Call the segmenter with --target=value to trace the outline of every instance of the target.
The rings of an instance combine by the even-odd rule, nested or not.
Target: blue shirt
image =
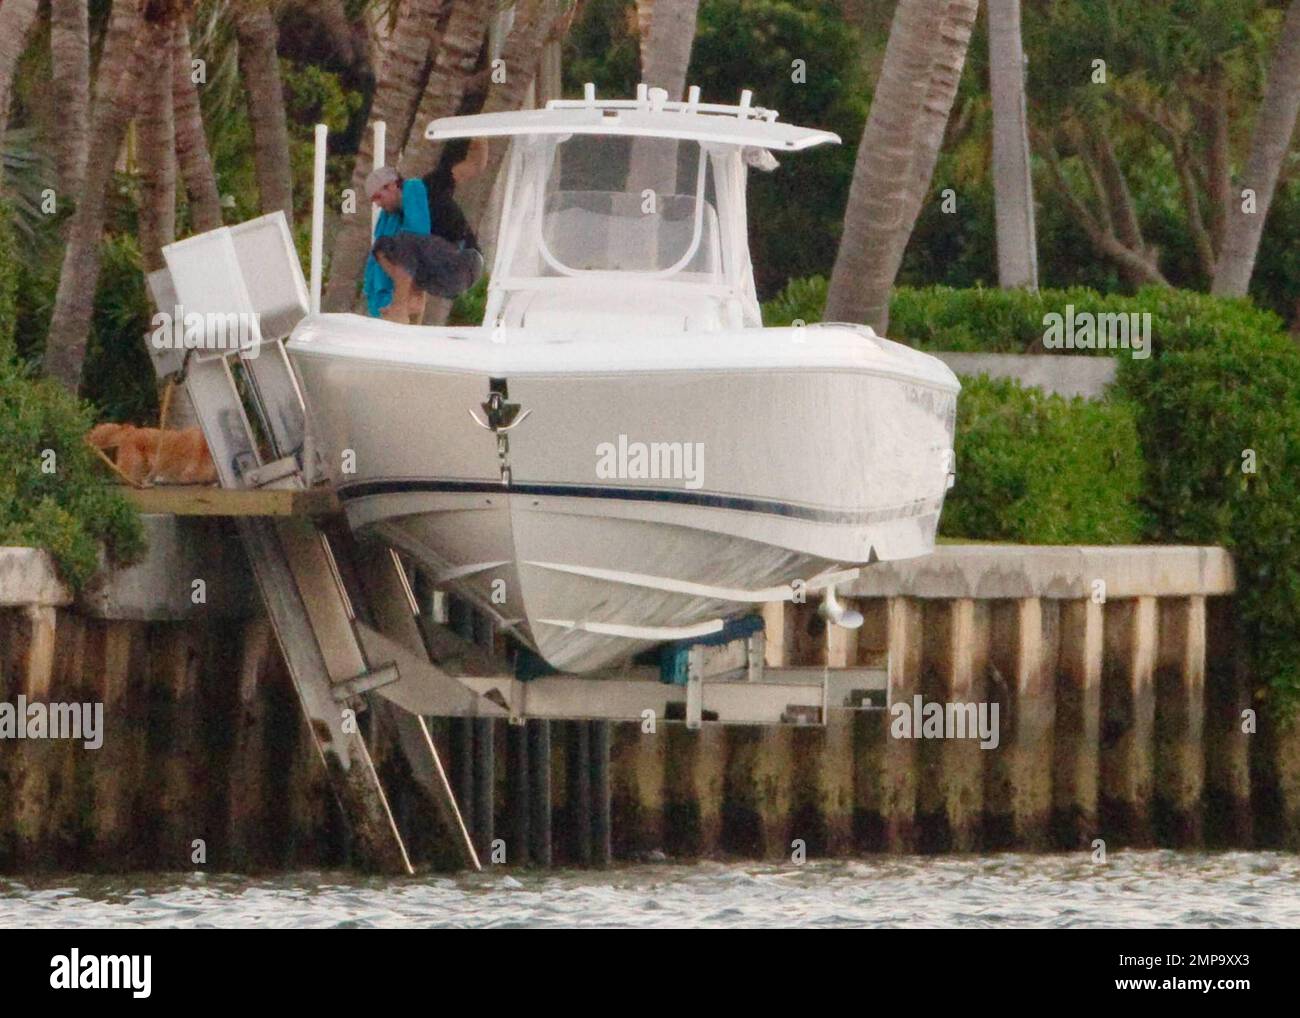
[[[381,211],[375,227],[374,239],[403,232],[429,235],[431,231],[427,190],[422,180],[414,178],[403,182],[401,209],[397,212]],[[369,314],[375,318],[391,303],[393,295],[393,281],[377,262],[372,251],[367,260],[364,277],[364,288]]]

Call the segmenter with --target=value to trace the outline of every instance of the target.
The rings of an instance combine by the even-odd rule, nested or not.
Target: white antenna
[[[312,314],[319,314],[321,309],[325,184],[328,126],[324,124],[316,124],[314,135],[314,161],[310,277],[310,310]]]
[[[385,165],[386,153],[386,122],[381,120],[374,123],[373,130],[373,136],[372,169],[379,169]],[[378,206],[371,203],[372,210],[371,235],[373,237],[380,210]],[[371,196],[366,194],[365,198],[369,203]]]

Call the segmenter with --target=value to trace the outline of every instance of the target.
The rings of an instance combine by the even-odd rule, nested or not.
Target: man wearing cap
[[[397,322],[418,324],[423,320],[427,293],[451,299],[473,285],[482,274],[484,263],[474,234],[451,196],[457,184],[473,177],[486,163],[486,145],[479,138],[469,144],[467,154],[452,166],[446,152],[439,168],[423,179],[403,179],[393,167],[385,166],[372,171],[365,182],[367,196],[381,209],[375,228],[374,244],[365,269],[364,290],[370,315]]]

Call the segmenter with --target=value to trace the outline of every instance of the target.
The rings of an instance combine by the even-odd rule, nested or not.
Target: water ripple
[[[653,863],[596,871],[518,871],[387,879],[336,872],[302,872],[261,879],[219,874],[0,878],[0,926],[72,928],[148,926],[173,927],[744,927],[1176,927],[1300,926],[1300,857],[1276,853],[1112,852],[1106,864],[1092,864],[1090,854],[897,857],[809,862],[803,865],[745,862]]]

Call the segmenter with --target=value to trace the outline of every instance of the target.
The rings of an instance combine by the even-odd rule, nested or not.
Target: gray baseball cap
[[[399,175],[393,166],[384,166],[373,170],[367,176],[365,182],[365,191],[367,198],[373,198],[378,191],[387,184],[399,180]]]

